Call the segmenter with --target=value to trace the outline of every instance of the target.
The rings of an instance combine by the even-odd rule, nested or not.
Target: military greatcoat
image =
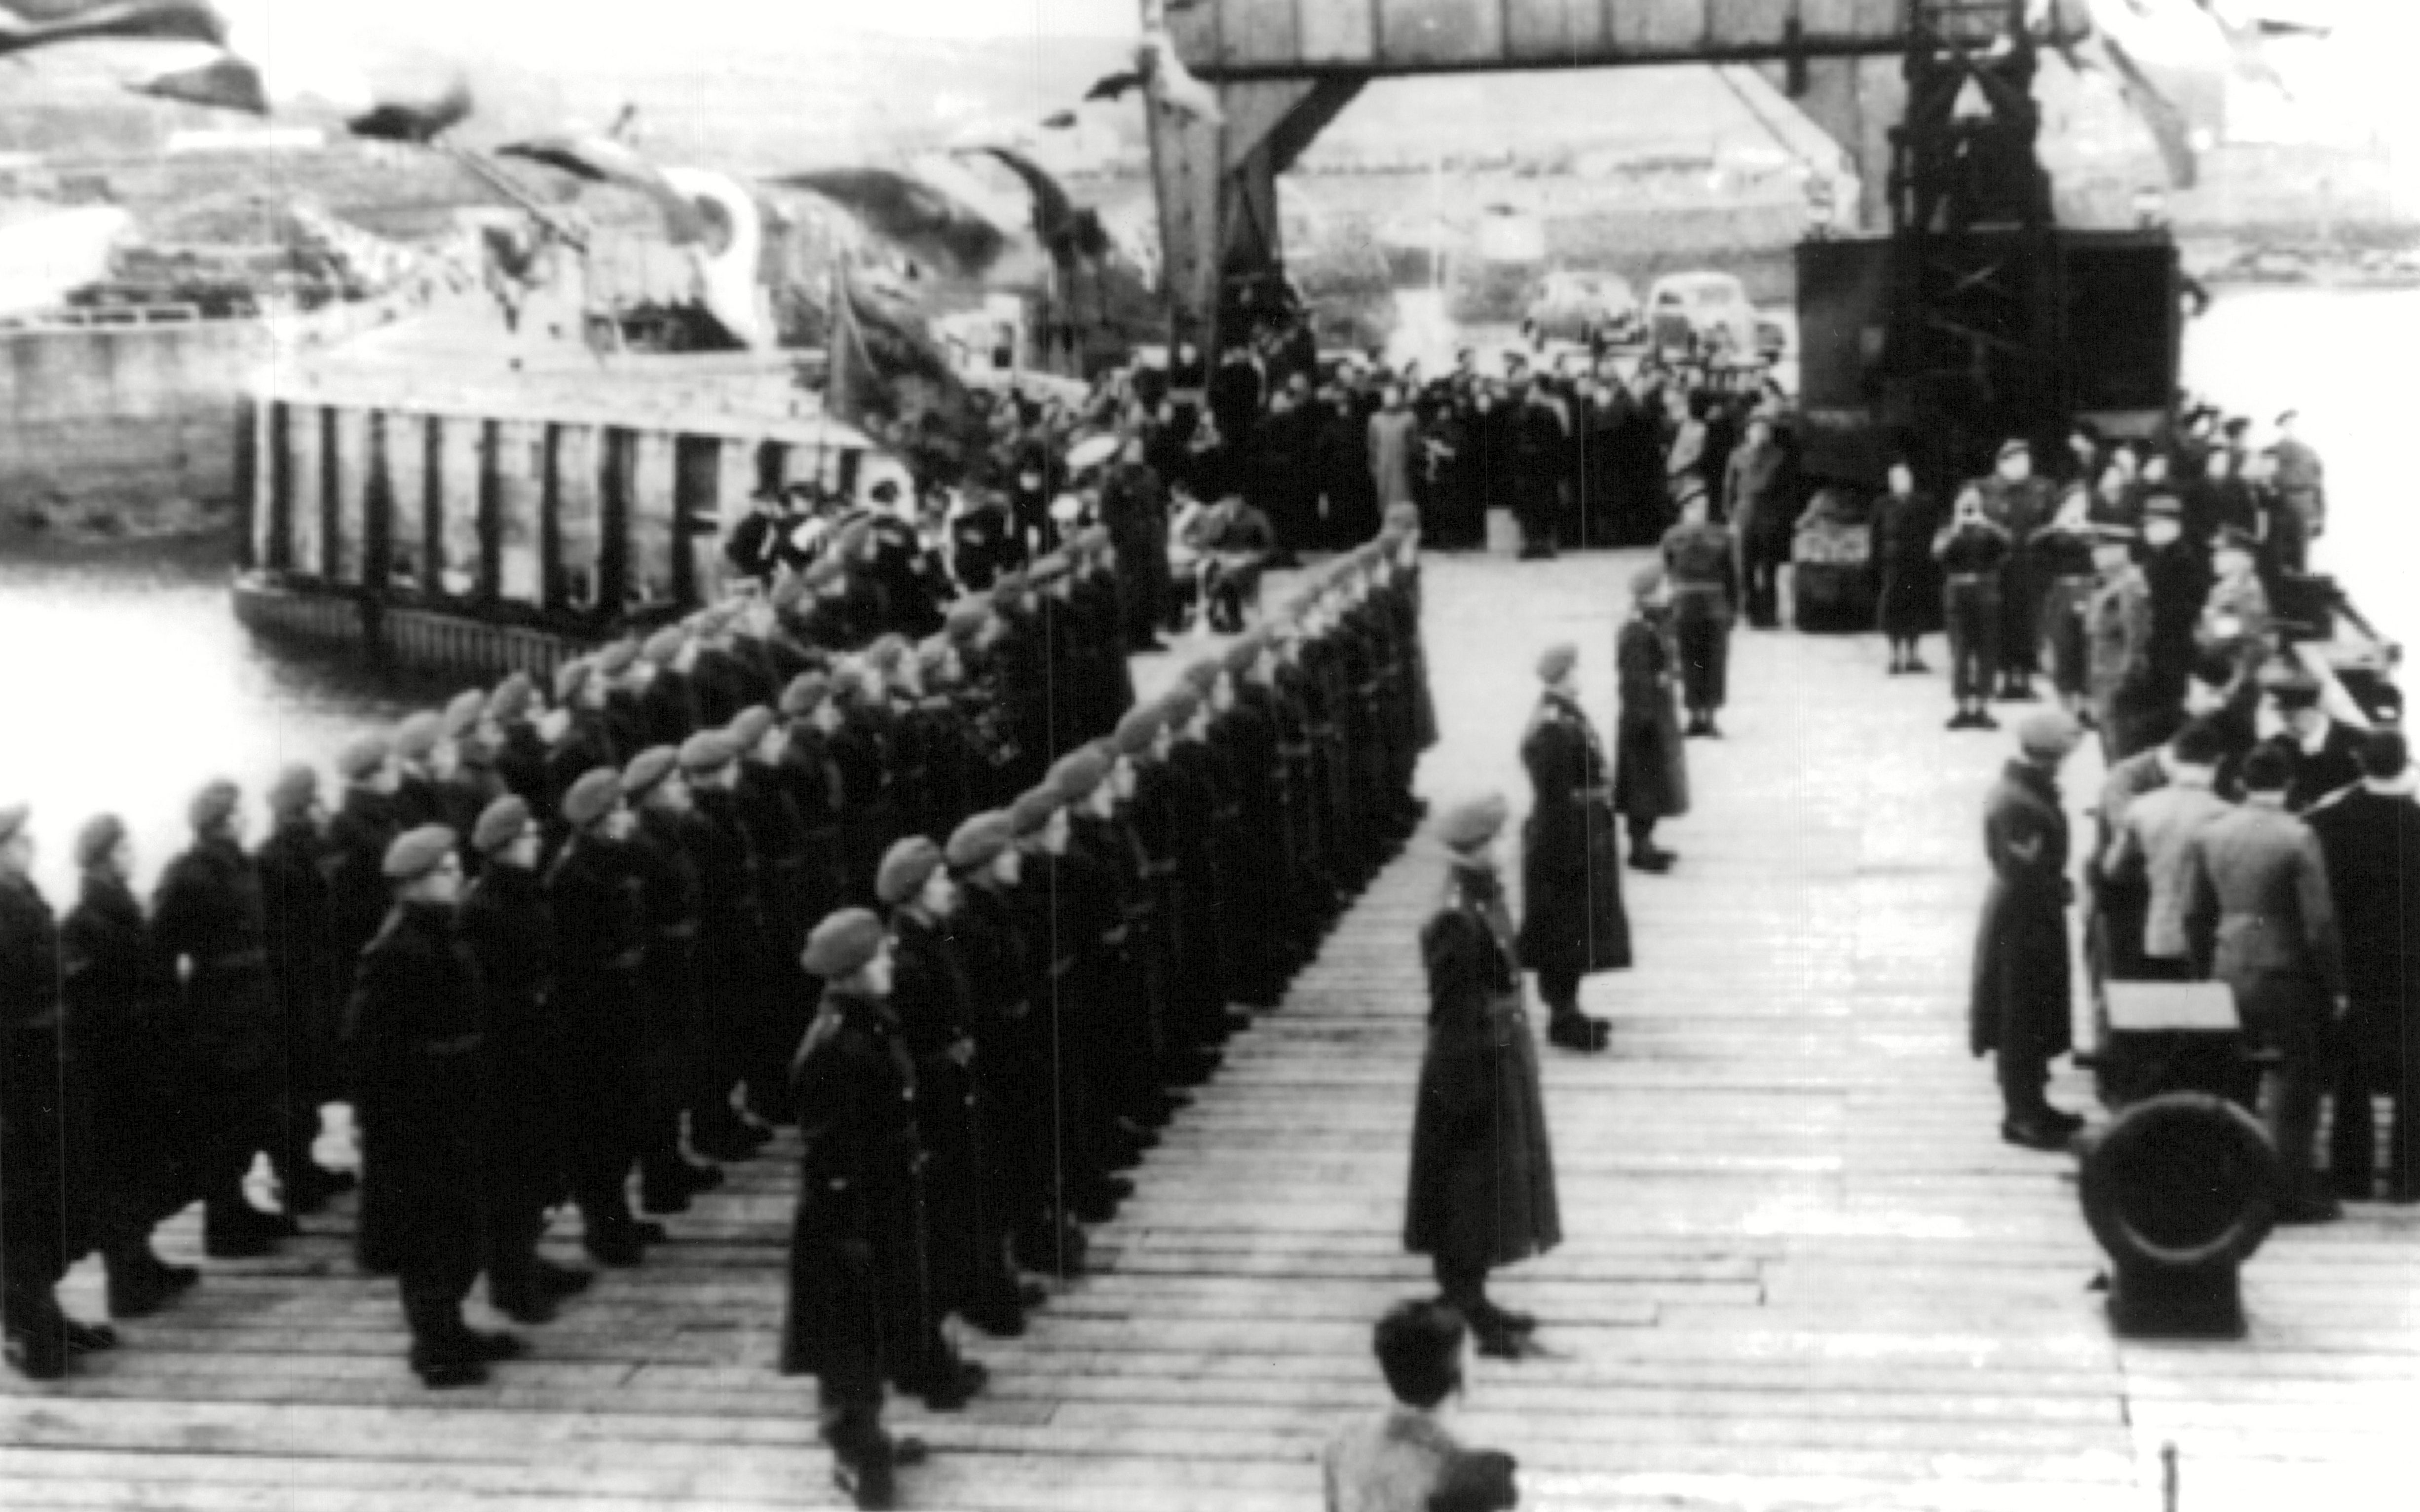
[[[1626,968],[1632,964],[1630,932],[1620,887],[1620,854],[1610,774],[1598,735],[1577,704],[1551,690],[1541,701],[1520,749],[1533,787],[1533,804],[1523,832],[1524,914],[1519,939],[1520,962],[1542,974],[1595,972]]]
[[[2071,990],[2066,916],[2072,890],[2066,873],[2070,836],[2057,788],[2050,774],[2022,761],[2011,761],[1985,801],[1984,841],[1993,877],[1982,912],[1975,950],[1970,1006],[1970,1048],[1978,1056],[1995,1051],[2054,1057],[2071,1048]]]
[[[1404,1241],[1406,1249],[1463,1269],[1481,1269],[1544,1253],[1560,1242],[1559,1207],[1532,1034],[1526,1019],[1509,918],[1494,873],[1457,870],[1419,940],[1431,995],[1427,1039],[1414,1123]]]
[[[1689,802],[1685,756],[1674,699],[1674,652],[1662,625],[1636,615],[1624,624],[1617,637],[1616,653],[1620,703],[1616,746],[1616,806],[1627,820],[1643,823],[1685,815]]]

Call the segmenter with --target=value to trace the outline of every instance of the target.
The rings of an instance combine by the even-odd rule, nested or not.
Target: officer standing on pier
[[[1980,493],[1971,487],[1958,497],[1952,520],[1936,538],[1931,552],[1944,572],[1944,614],[1950,648],[1952,692],[1958,708],[1947,726],[1951,730],[1995,730],[1998,724],[1986,710],[2000,665],[2002,576],[2011,555],[2009,532],[1987,516]]]
[[[1576,648],[1564,642],[1543,653],[1535,669],[1544,687],[1520,748],[1533,788],[1533,805],[1523,832],[1524,916],[1519,939],[1520,960],[1538,974],[1540,994],[1550,1012],[1549,1041],[1560,1047],[1584,1052],[1602,1051],[1609,1041],[1610,1026],[1579,1011],[1578,985],[1585,976],[1631,965],[1629,929],[1621,893],[1611,775],[1599,737],[1576,701]]]
[[[1710,519],[1704,486],[1692,475],[1679,483],[1682,520],[1663,536],[1661,553],[1672,594],[1674,632],[1688,720],[1686,735],[1719,735],[1714,716],[1726,702],[1730,630],[1741,594],[1737,559],[1729,530]]]
[[[2049,1060],[2070,1049],[2071,988],[2066,914],[2075,891],[2067,872],[2070,836],[2055,773],[2082,737],[2079,726],[2064,712],[2046,710],[2027,716],[2019,730],[2020,756],[2010,761],[1985,801],[1985,844],[1993,877],[1978,933],[1970,1003],[1970,1041],[1974,1055],[1995,1054],[2004,1104],[2003,1139],[2011,1144],[2044,1150],[2062,1150],[2085,1120],[2052,1106],[2045,1097]]]

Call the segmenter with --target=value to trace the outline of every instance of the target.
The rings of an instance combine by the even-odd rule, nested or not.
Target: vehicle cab
[[[1690,353],[1725,351],[1749,355],[1759,349],[1757,316],[1738,277],[1715,271],[1693,271],[1666,275],[1652,284],[1647,304],[1651,344],[1658,351]]]

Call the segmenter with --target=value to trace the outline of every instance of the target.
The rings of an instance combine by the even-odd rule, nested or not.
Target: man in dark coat
[[[1630,840],[1630,864],[1637,870],[1658,873],[1668,871],[1678,856],[1654,844],[1653,829],[1662,819],[1685,815],[1688,806],[1686,758],[1675,705],[1675,656],[1670,640],[1670,603],[1661,569],[1651,563],[1635,574],[1631,586],[1633,611],[1617,633],[1616,651],[1619,700],[1615,764],[1615,803],[1625,821]]]
[[[61,1040],[60,945],[54,915],[30,879],[34,852],[25,806],[0,807],[0,1326],[9,1365],[30,1380],[48,1381],[65,1375],[70,1353],[112,1347],[116,1335],[104,1325],[85,1325],[66,1316],[54,1297],[55,1285],[90,1246],[91,1226],[70,1166],[80,1144],[75,1107],[65,1095],[72,1084],[61,1074],[67,1051]]]
[[[701,912],[701,872],[681,833],[692,801],[678,769],[678,752],[657,746],[641,752],[622,771],[622,791],[636,815],[628,851],[638,878],[646,933],[637,978],[645,1032],[644,1093],[639,1145],[643,1209],[654,1214],[685,1211],[693,1195],[721,1185],[721,1167],[691,1163],[681,1150],[682,1113],[693,1089],[703,1051],[703,1025],[697,954]]]
[[[1974,483],[1985,516],[2007,533],[2010,555],[2002,573],[1997,642],[1999,699],[2032,700],[2031,678],[2039,669],[2040,616],[2047,581],[2032,558],[2030,542],[2051,519],[2056,503],[2051,483],[2034,475],[2029,443],[2013,438],[1999,447],[1994,473]]]
[[[1628,923],[1621,898],[1611,775],[1598,735],[1576,700],[1576,648],[1566,643],[1553,646],[1540,656],[1536,671],[1544,687],[1519,749],[1533,789],[1533,804],[1523,831],[1523,918],[1519,938],[1520,961],[1538,975],[1540,995],[1550,1011],[1549,1040],[1560,1047],[1586,1052],[1603,1051],[1609,1040],[1609,1024],[1580,1011],[1577,990],[1584,976],[1630,967],[1632,956]]]
[[[1727,701],[1728,661],[1730,627],[1742,592],[1730,532],[1708,517],[1708,501],[1702,486],[1692,477],[1681,482],[1681,521],[1665,533],[1659,548],[1672,595],[1675,641],[1684,702],[1690,714],[1686,734],[1718,736],[1715,715]]]
[[[397,893],[395,911],[363,956],[349,1011],[357,1067],[356,1105],[364,1149],[363,1206],[380,1210],[383,1249],[365,1260],[396,1274],[411,1341],[411,1367],[431,1390],[485,1381],[488,1363],[514,1358],[521,1348],[512,1335],[472,1331],[461,1318],[460,1304],[480,1271],[481,1143],[489,1101],[477,964],[457,932],[455,911],[462,881],[456,833],[442,826],[420,826],[396,840],[383,866]]]
[[[1405,1228],[1406,1250],[1431,1257],[1444,1302],[1470,1321],[1482,1353],[1515,1360],[1528,1351],[1534,1319],[1494,1304],[1484,1293],[1489,1270],[1552,1250],[1561,1238],[1552,1158],[1531,1033],[1523,1010],[1519,966],[1494,857],[1494,841],[1507,816],[1503,799],[1492,796],[1459,808],[1441,818],[1436,833],[1448,851],[1450,871],[1441,905],[1422,930],[1420,943],[1429,989],[1428,1030],[1414,1121]]]
[[[600,765],[572,783],[562,801],[567,838],[546,875],[545,891],[555,923],[558,991],[568,1041],[563,1063],[566,1180],[583,1218],[585,1248],[600,1263],[620,1268],[639,1264],[644,1241],[663,1237],[661,1227],[632,1219],[625,1188],[637,1151],[644,1088],[645,1025],[638,978],[648,937],[643,886],[628,845],[631,818],[623,801],[619,775]]]
[[[77,836],[75,853],[82,882],[78,902],[62,921],[59,936],[62,1007],[69,1064],[77,1073],[89,1119],[92,1220],[104,1264],[110,1314],[119,1319],[147,1315],[197,1281],[196,1268],[162,1262],[150,1245],[153,1227],[187,1201],[169,1114],[183,1049],[173,1029],[176,980],[155,946],[143,909],[130,887],[132,856],[124,825],[112,814],[89,821]]]
[[[2261,747],[2243,763],[2244,802],[2203,824],[2186,841],[2184,928],[2192,958],[2199,975],[2230,986],[2248,1038],[2277,1056],[2265,1076],[2262,1111],[2280,1163],[2280,1222],[2323,1223],[2341,1215],[2315,1172],[2315,1143],[2320,1101],[2330,1088],[2330,1046],[2348,1014],[2348,980],[2331,885],[2319,842],[2306,825],[2285,810],[2292,764],[2276,747]]]
[[[2335,720],[2321,704],[2322,687],[2317,676],[2298,666],[2260,679],[2281,716],[2284,728],[2268,742],[2286,756],[2292,775],[2286,793],[2288,811],[2301,814],[2324,798],[2360,781],[2365,775],[2362,754],[2366,742],[2365,733]]]
[[[1769,628],[1778,625],[1778,584],[1780,568],[1790,561],[1792,532],[1798,513],[1789,454],[1775,438],[1771,419],[1760,415],[1748,421],[1745,441],[1724,463],[1722,517],[1734,537],[1744,611],[1750,626]]]
[[[1522,533],[1521,559],[1548,559],[1558,555],[1557,520],[1561,512],[1565,453],[1569,443],[1564,415],[1542,387],[1522,382],[1516,385],[1507,418],[1512,502]]]
[[[1931,552],[1943,574],[1943,613],[1950,647],[1952,696],[1957,708],[1947,727],[1952,730],[1996,730],[1997,724],[1986,708],[2002,664],[1997,643],[2002,631],[2003,578],[2012,550],[2009,532],[1986,515],[1980,493],[1970,486],[1957,500],[1952,519],[1935,538]]]
[[[462,897],[459,928],[479,973],[482,1026],[493,1103],[483,1127],[484,1262],[491,1304],[519,1322],[544,1322],[553,1316],[554,1299],[585,1288],[588,1273],[547,1263],[535,1255],[549,1210],[567,1190],[566,1148],[569,1036],[557,986],[556,926],[537,868],[542,839],[525,803],[508,795],[488,806],[472,833],[472,849],[483,859],[478,878]]]
[[[2004,1105],[2003,1140],[2045,1151],[2064,1149],[2085,1120],[2054,1107],[2045,1097],[2049,1060],[2071,1048],[2071,986],[2066,915],[2074,892],[2066,870],[2069,854],[2068,825],[2055,775],[2082,735],[2071,717],[2047,709],[2025,718],[2019,730],[2020,756],[2009,762],[1985,801],[1984,839],[1993,878],[1978,931],[1970,1002],[1970,1047],[1977,1057],[1994,1052]]]
[[[834,1454],[836,1479],[861,1508],[892,1505],[894,1467],[924,1457],[920,1442],[892,1439],[880,1423],[886,1381],[921,1363],[929,1336],[919,1206],[924,1156],[916,1121],[913,1063],[888,1004],[893,968],[882,924],[867,910],[850,908],[818,922],[801,957],[803,970],[825,982],[822,1001],[792,1069],[793,1097],[799,1111],[801,1153],[781,1364],[783,1374],[817,1376],[822,1436]],[[960,1407],[981,1384],[980,1368],[953,1359],[947,1407]]]
[[[2397,730],[2370,734],[2362,750],[2363,778],[2359,784],[2322,800],[2303,816],[2319,839],[2328,872],[2344,950],[2348,1005],[2332,1132],[2331,1176],[2337,1196],[2359,1200],[2371,1196],[2375,1160],[2373,1095],[2390,1098],[2388,1197],[2397,1203],[2420,1200],[2420,798],[2404,735]]]
[[[2146,498],[2143,532],[2145,550],[2139,562],[2149,592],[2151,625],[2148,649],[2149,683],[2146,695],[2169,705],[2181,703],[2196,656],[2195,630],[2214,579],[2206,549],[2183,534],[2179,502],[2171,492],[2154,491]],[[2173,731],[2151,726],[2145,731],[2145,739],[2163,739]]]
[[[266,947],[286,1034],[284,1067],[286,1131],[278,1165],[289,1211],[302,1214],[318,1210],[329,1196],[352,1189],[353,1177],[319,1166],[312,1155],[324,1107],[346,1094],[340,1058],[341,1021],[353,960],[334,955],[336,927],[333,895],[323,865],[325,850],[315,770],[299,763],[283,769],[266,795],[272,829],[254,856],[262,887]]]
[[[240,844],[240,797],[234,784],[222,780],[206,784],[189,807],[194,846],[169,863],[158,883],[154,903],[154,939],[184,984],[184,1008],[192,1037],[194,1116],[186,1126],[201,1149],[206,1253],[217,1258],[267,1254],[274,1241],[300,1232],[290,1217],[266,1214],[250,1204],[241,1184],[256,1152],[286,1155],[285,1030],[267,954],[261,882],[257,868]]]
[[[1167,494],[1161,478],[1143,459],[1140,440],[1124,441],[1099,489],[1099,513],[1115,548],[1125,647],[1130,654],[1164,649],[1158,635],[1167,619],[1171,593],[1169,569]]]
[[[768,967],[769,919],[760,881],[764,872],[742,817],[737,793],[740,771],[737,745],[725,731],[701,731],[680,746],[681,776],[691,791],[689,810],[679,817],[678,831],[698,874],[698,926],[695,956],[702,1041],[687,1102],[691,1148],[715,1161],[752,1159],[769,1135],[738,1116],[733,1098],[753,1063],[764,1069],[753,1047],[765,1038],[775,984]]]
[[[1871,554],[1882,577],[1877,600],[1877,625],[1890,646],[1892,673],[1929,671],[1919,654],[1920,639],[1934,626],[1939,600],[1931,546],[1940,524],[1938,504],[1931,495],[1916,490],[1912,468],[1901,458],[1894,458],[1888,468],[1886,491],[1876,501],[1871,526]]]
[[[345,787],[326,830],[320,865],[328,886],[330,966],[340,982],[348,982],[360,952],[381,926],[390,903],[381,869],[385,849],[402,830],[395,803],[400,781],[386,736],[373,732],[355,738],[338,752],[334,767]]]
[[[1046,1015],[1035,1011],[1033,948],[1020,927],[1016,894],[1023,878],[1023,860],[1010,813],[994,810],[967,819],[952,835],[943,854],[960,897],[948,932],[966,971],[984,1188],[981,1193],[992,1227],[1016,1238],[1019,1250],[1046,1255],[1053,1205],[1049,1196],[1052,1148]]]

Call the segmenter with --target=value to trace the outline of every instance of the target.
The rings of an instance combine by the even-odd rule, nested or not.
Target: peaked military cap
[[[611,811],[623,795],[620,775],[609,766],[597,766],[582,774],[566,792],[561,806],[564,819],[575,827],[585,828]]]
[[[622,773],[622,791],[630,800],[642,797],[671,776],[679,764],[679,752],[671,746],[656,746],[644,749],[628,763]]]
[[[1012,816],[1006,811],[991,810],[968,817],[950,836],[945,852],[946,862],[954,870],[968,873],[988,865],[1013,843],[1015,831]]]
[[[739,746],[728,733],[717,731],[702,731],[689,736],[678,748],[677,757],[680,768],[685,772],[702,774],[718,771],[733,763],[739,754]]]
[[[439,714],[424,711],[409,716],[396,726],[393,737],[393,751],[399,760],[421,761],[431,753],[443,736],[443,721]]]
[[[1435,832],[1438,840],[1450,849],[1464,852],[1473,851],[1494,840],[1502,828],[1509,815],[1509,807],[1501,795],[1491,795],[1465,802],[1447,810],[1438,820]]]
[[[343,747],[336,756],[335,766],[340,776],[349,781],[363,780],[374,773],[389,757],[392,751],[391,743],[384,734],[373,731],[357,736]]]
[[[406,831],[390,843],[383,856],[382,872],[391,881],[405,883],[419,879],[434,871],[457,849],[458,838],[454,830],[442,825],[427,825]]]
[[[811,975],[829,980],[846,978],[869,964],[882,949],[886,932],[880,919],[868,909],[853,907],[836,911],[816,924],[809,935],[800,957],[802,968]]]
[[[507,795],[495,799],[484,809],[475,822],[472,841],[473,848],[482,856],[492,856],[517,840],[530,828],[531,813],[527,804],[517,795]]]
[[[915,835],[897,841],[884,853],[877,870],[876,895],[884,904],[894,906],[910,899],[943,863],[942,850],[925,836]]]
[[[1997,450],[1995,460],[2005,461],[2018,455],[2031,456],[2030,443],[2024,439],[2013,438],[2004,441]]]

